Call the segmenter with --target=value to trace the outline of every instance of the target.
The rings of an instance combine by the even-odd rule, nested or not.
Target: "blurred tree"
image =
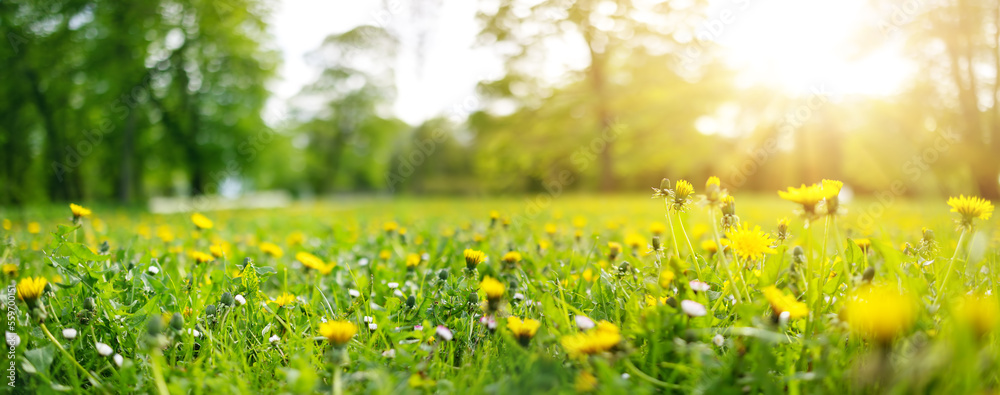
[[[615,89],[614,68],[642,52],[654,54],[672,53],[678,55],[684,53],[685,48],[695,44],[695,19],[707,2],[669,2],[649,3],[628,1],[586,0],[577,1],[546,0],[542,1],[504,1],[479,15],[484,26],[480,34],[482,42],[499,48],[506,60],[507,77],[497,82],[501,87],[500,91],[528,103],[546,96],[547,85],[540,66],[552,57],[553,48],[560,48],[559,56],[572,56],[575,49],[584,53],[586,69],[582,76],[585,83],[575,89],[577,93],[592,97],[590,111],[597,123],[582,125],[584,133],[598,138],[612,127],[618,115],[613,108],[611,91]],[[596,152],[600,189],[609,190],[615,186],[615,173],[613,161],[614,141],[605,139],[605,147]],[[680,56],[675,56],[671,62],[659,65],[664,69],[682,64]]]
[[[1000,96],[1000,0],[965,0],[942,2],[911,2],[902,8],[894,1],[875,0],[876,5],[885,17],[878,27],[885,36],[900,35],[906,42],[908,52],[917,63],[919,70],[909,95],[918,99],[915,113],[922,114],[939,129],[956,131],[960,137],[957,147],[958,155],[963,158],[972,182],[978,187],[980,195],[992,199],[1000,198],[1000,156],[996,155],[1000,147],[1000,107],[996,104]]]
[[[188,169],[188,193],[207,193],[223,179],[243,177],[252,172],[248,155],[237,154],[239,144],[251,143],[265,126],[259,115],[268,96],[264,84],[273,74],[278,58],[263,46],[268,39],[264,17],[271,11],[259,0],[227,0],[220,2],[202,0],[123,2],[103,0],[46,0],[0,2],[0,18],[5,44],[0,49],[5,65],[0,74],[5,83],[0,88],[0,147],[5,157],[0,162],[0,202],[21,203],[42,197],[55,201],[114,198],[126,202],[150,193],[170,193],[179,169]]]
[[[329,36],[318,49],[308,55],[309,61],[322,70],[318,80],[303,89],[295,99],[297,118],[303,120],[296,128],[298,133],[307,139],[306,153],[307,157],[306,173],[309,185],[314,192],[323,193],[352,188],[365,190],[380,189],[387,173],[392,142],[408,126],[391,115],[391,105],[395,96],[394,64],[399,42],[383,29],[372,26],[361,26],[346,32]]]

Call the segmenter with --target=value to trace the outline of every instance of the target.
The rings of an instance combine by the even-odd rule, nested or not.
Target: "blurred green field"
[[[2,211],[4,276],[8,284],[41,275],[49,284],[33,308],[20,296],[8,315],[17,337],[13,374],[17,391],[224,393],[578,392],[691,393],[995,393],[1000,389],[997,297],[1000,241],[995,220],[977,221],[958,254],[957,216],[944,201],[846,201],[844,215],[819,217],[806,229],[793,204],[773,196],[736,196],[736,212],[742,224],[759,225],[769,236],[774,250],[759,261],[716,252],[709,207],[692,202],[684,213],[665,215],[664,200],[643,195],[533,196],[496,199],[372,198],[299,203],[276,210],[204,211],[213,226],[197,230],[190,214],[161,215],[97,206],[76,230],[67,207],[35,207],[16,212]],[[358,333],[341,348],[322,328],[323,321],[350,321]],[[539,321],[538,331],[513,332],[507,317],[530,318]],[[473,270],[468,270],[465,249],[480,250],[488,257]],[[499,299],[487,292],[486,277],[497,278],[504,289]],[[778,218],[789,218],[788,240],[777,236]],[[809,309],[806,315],[790,314],[780,315],[782,306]],[[589,321],[609,323],[587,329]]]

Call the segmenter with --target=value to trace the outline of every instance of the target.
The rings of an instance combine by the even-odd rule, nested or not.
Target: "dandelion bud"
[[[862,280],[866,283],[870,283],[873,279],[875,275],[875,271],[874,267],[867,267],[863,273]]]
[[[719,200],[721,196],[721,187],[719,178],[715,176],[710,176],[706,182],[705,196],[708,201],[714,202]]]
[[[660,185],[659,189],[664,190],[670,190],[671,188],[671,183],[669,179],[665,178],[663,178],[660,183]]]
[[[470,293],[467,297],[467,301],[470,305],[474,305],[478,303],[479,299],[478,294],[474,293]]]
[[[84,301],[84,309],[91,312],[95,311],[96,307],[94,299],[91,297],[87,297]]]
[[[735,200],[733,196],[727,196],[721,199],[722,204],[721,208],[722,214],[728,216],[735,215]]]
[[[793,249],[792,253],[793,259],[795,263],[801,264],[805,262],[806,260],[805,254],[803,249],[801,246],[797,246]]]
[[[243,263],[241,270],[252,264],[253,264],[253,262],[252,258],[248,257],[245,257]]]
[[[205,314],[210,317],[213,316],[217,313],[217,309],[215,305],[214,304],[210,304],[205,307]]]
[[[169,324],[172,329],[179,331],[183,329],[184,325],[184,319],[180,313],[174,313],[170,320]]]
[[[235,301],[232,294],[229,292],[225,292],[221,295],[220,300],[220,302],[223,306],[228,307],[232,307],[235,303]]]
[[[406,300],[406,304],[408,308],[414,308],[416,303],[416,300],[414,295],[409,295]]]
[[[151,336],[158,336],[162,332],[163,326],[162,318],[159,316],[153,316],[147,324],[147,333]]]
[[[622,245],[620,243],[616,242],[610,242],[608,243],[609,253],[609,260],[615,260],[616,258],[620,253],[622,249]]]
[[[924,241],[929,242],[930,242],[934,241],[934,237],[935,237],[933,230],[927,228],[923,228],[922,236]]]
[[[446,281],[449,277],[449,273],[448,269],[441,269],[437,274],[438,278],[442,281]]]

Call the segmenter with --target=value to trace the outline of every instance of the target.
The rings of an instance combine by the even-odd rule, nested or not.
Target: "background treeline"
[[[259,0],[179,1],[20,0],[0,2],[0,62],[0,204],[77,200],[139,202],[151,196],[217,193],[221,191],[282,188],[304,197],[346,192],[501,193],[548,190],[646,190],[664,175],[700,180],[717,174],[729,188],[768,191],[821,178],[840,178],[860,193],[893,193],[893,182],[905,183],[904,195],[975,192],[997,199],[1000,173],[1000,107],[996,106],[1000,76],[1000,1],[971,1],[941,5],[900,25],[873,25],[870,34],[902,40],[919,71],[900,95],[880,98],[843,96],[820,85],[796,98],[764,87],[736,85],[735,72],[723,66],[712,43],[693,39],[705,16],[704,1],[675,9],[670,4],[621,1],[612,10],[592,0],[530,2],[530,13],[519,0],[482,8],[480,45],[502,49],[506,75],[480,84],[473,106],[410,126],[392,114],[400,32],[366,25],[328,37],[307,59],[323,73],[291,101],[289,114],[264,114],[279,59],[265,23],[273,5]],[[554,37],[572,37],[586,51],[588,66],[552,83],[537,72]],[[892,11],[891,1],[873,1],[874,6]],[[861,52],[871,40],[858,39]]]

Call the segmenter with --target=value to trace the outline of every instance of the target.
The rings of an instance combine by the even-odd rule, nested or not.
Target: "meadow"
[[[1000,391],[998,273],[1000,269],[1000,237],[990,202],[968,198],[912,200],[847,199],[838,182],[826,182],[766,195],[730,195],[712,179],[706,183],[664,182],[649,195],[532,196],[512,198],[409,198],[300,202],[283,209],[215,211],[165,215],[112,207],[51,206],[0,212],[3,222],[0,258],[7,287],[8,380],[16,393],[587,393],[996,393]]]

